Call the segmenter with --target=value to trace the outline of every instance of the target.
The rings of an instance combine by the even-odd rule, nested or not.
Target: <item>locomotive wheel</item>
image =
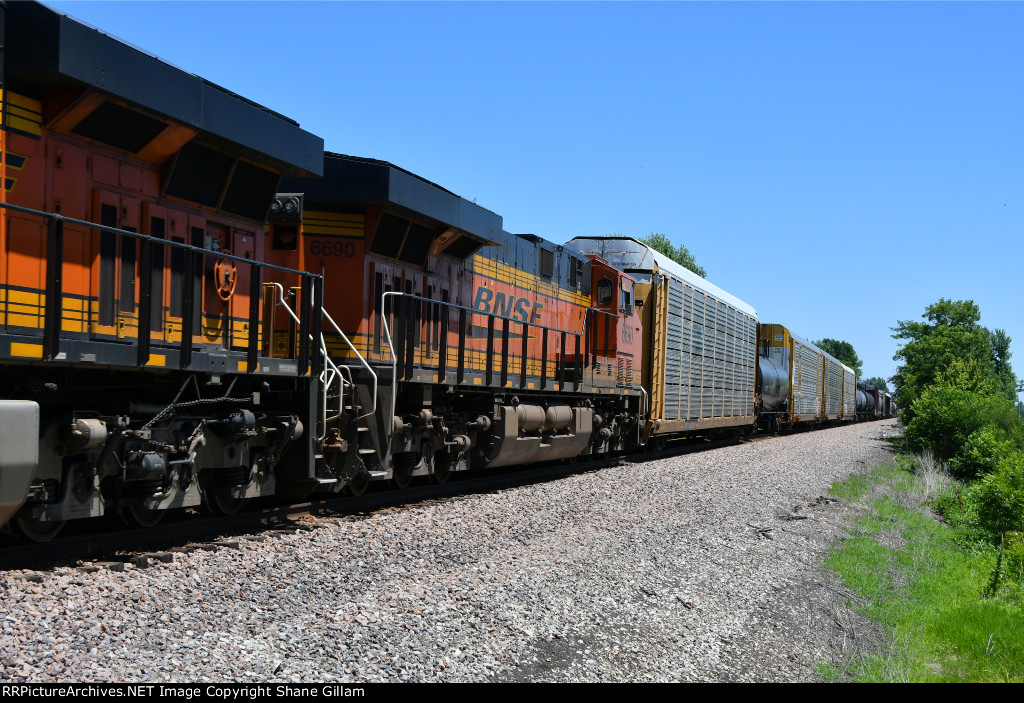
[[[429,457],[425,458],[420,452],[405,452],[396,454],[392,458],[392,464],[393,468],[391,481],[394,486],[401,490],[406,489],[410,484],[412,479],[412,475],[423,460],[428,466],[428,474],[430,461]]]
[[[151,527],[157,524],[163,518],[166,511],[157,509],[151,509],[138,505],[131,504],[123,507],[119,510],[119,515],[122,521],[130,527]]]
[[[208,495],[207,507],[215,514],[226,516],[235,515],[240,511],[246,500],[245,498],[238,498],[218,492],[213,492]]]
[[[410,485],[412,477],[412,466],[402,466],[396,465],[393,470],[392,475],[392,481],[397,488],[402,490],[406,489]]]
[[[429,476],[432,483],[439,485],[443,485],[448,481],[451,471],[451,466],[446,452],[439,452],[435,454],[430,462],[429,471]]]
[[[65,521],[43,521],[32,518],[16,518],[9,523],[11,530],[18,539],[24,542],[35,543],[47,542],[55,538],[65,525]]]
[[[346,486],[347,491],[352,495],[358,497],[363,495],[366,491],[370,483],[370,477],[369,472],[365,470],[359,472],[351,478]]]

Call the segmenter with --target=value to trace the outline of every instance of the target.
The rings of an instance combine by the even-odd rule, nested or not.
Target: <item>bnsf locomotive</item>
[[[534,235],[506,233],[500,217],[390,163],[323,152],[323,142],[292,121],[35,3],[10,3],[0,7],[4,38],[0,150],[0,524],[28,540],[49,540],[69,521],[116,513],[131,524],[151,525],[170,511],[193,507],[230,514],[251,497],[365,490],[370,481],[390,479],[401,488],[419,474],[443,482],[453,471],[625,452],[689,433],[739,433],[896,412],[889,398],[872,387],[859,402],[852,371],[780,325],[759,324],[754,309],[631,238],[581,238],[560,246]]]

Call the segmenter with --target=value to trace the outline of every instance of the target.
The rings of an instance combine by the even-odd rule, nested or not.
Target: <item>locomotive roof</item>
[[[343,206],[355,204],[392,204],[493,243],[500,240],[503,222],[502,217],[426,179],[386,161],[337,153],[324,152],[323,178],[289,180],[281,184],[281,189],[304,193],[306,201]]]
[[[36,88],[55,90],[92,88],[129,102],[196,129],[214,141],[221,140],[275,161],[282,172],[289,175],[320,175],[322,167],[323,140],[299,127],[298,123],[86,24],[35,2],[5,2],[5,78],[13,89],[31,93]]]
[[[565,245],[585,253],[597,254],[603,257],[615,266],[628,273],[637,271],[652,272],[657,268],[658,272],[666,273],[703,292],[724,302],[756,319],[756,310],[751,306],[638,240],[628,237],[576,237]]]

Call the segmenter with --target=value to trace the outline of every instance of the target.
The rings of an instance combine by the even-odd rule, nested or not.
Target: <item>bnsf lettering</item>
[[[477,288],[476,297],[474,303],[474,309],[488,313],[490,312],[490,302],[493,297],[493,291],[482,286]]]
[[[515,300],[514,296],[509,296],[507,300],[503,292],[496,292],[494,297],[493,312],[502,317],[510,317]]]
[[[507,296],[502,292],[495,292],[488,288],[481,286],[477,288],[473,308],[484,313],[491,313],[517,321],[523,322],[536,323],[541,317],[542,304],[538,301],[533,302],[532,306],[526,298],[517,298],[513,296]]]
[[[526,320],[528,316],[527,309],[529,303],[526,299],[520,298],[515,301],[515,319],[522,320]]]

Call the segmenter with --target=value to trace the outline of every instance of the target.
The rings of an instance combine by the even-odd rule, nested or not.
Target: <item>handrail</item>
[[[107,237],[128,238],[138,243],[139,287],[138,298],[131,301],[138,311],[138,324],[136,366],[145,366],[150,353],[154,321],[160,321],[166,308],[156,306],[163,295],[163,291],[153,291],[150,278],[145,275],[153,260],[154,251],[182,255],[182,274],[180,287],[182,339],[176,343],[180,352],[178,365],[182,370],[191,367],[195,335],[189,333],[204,313],[203,301],[193,286],[196,271],[201,261],[213,256],[220,261],[247,266],[251,274],[249,311],[248,316],[250,330],[246,353],[249,369],[255,369],[259,353],[258,344],[260,317],[257,303],[259,282],[263,279],[266,271],[298,276],[304,287],[312,285],[315,290],[322,290],[323,275],[289,268],[220,251],[138,232],[0,201],[0,212],[28,213],[47,224],[46,245],[46,299],[55,304],[47,304],[44,309],[43,354],[45,360],[58,359],[62,339],[61,312],[64,292],[62,277],[64,253],[65,225],[71,224],[89,231],[97,231]],[[100,321],[105,313],[110,321],[102,324],[113,324],[113,315],[132,310],[115,310],[113,291],[101,287],[99,293],[101,305]],[[233,333],[229,329],[224,332],[224,343],[230,348]],[[308,342],[303,338],[299,359],[304,358]],[[321,318],[316,318],[315,330],[319,330]]]
[[[384,298],[388,295],[402,296],[432,304],[436,304],[457,310],[464,310],[470,313],[489,316],[504,319],[508,319],[512,322],[523,324],[555,332],[559,332],[581,337],[585,332],[585,318],[584,322],[584,330],[580,332],[573,332],[569,330],[546,326],[534,323],[506,318],[491,312],[465,306],[450,302],[440,301],[410,293],[399,291],[385,291],[382,297],[382,311]],[[617,313],[602,310],[588,306],[585,310],[617,318]]]
[[[382,313],[386,309],[385,301],[388,296],[401,296],[406,294],[399,291],[385,291],[381,297],[381,318],[389,352],[392,362],[391,391],[390,411],[387,421],[390,425],[387,434],[388,439],[387,446],[383,459],[386,464],[390,458],[394,431],[394,420],[397,398],[397,358],[395,354],[387,315]]]
[[[171,240],[100,224],[68,217],[57,213],[49,213],[9,203],[0,202],[0,208],[12,209],[21,212],[40,216],[58,221],[80,225],[90,228],[152,242],[181,250],[207,255],[212,255],[228,260],[235,261],[262,268],[279,271],[291,274],[297,274],[317,279],[323,279],[322,275],[307,271],[292,269],[281,266],[195,246],[181,242]]]
[[[642,439],[643,429],[646,422],[646,415],[649,411],[648,402],[648,395],[641,382],[638,386],[643,396],[643,401],[637,424],[638,440],[638,446],[643,444]]]
[[[284,289],[283,285],[277,282],[270,283],[278,291],[278,300],[275,304],[283,307],[296,324],[301,327],[301,322],[296,314],[285,301]],[[320,350],[324,357],[325,363],[330,366],[330,371],[341,380],[343,374],[330,358],[323,335],[320,334]],[[322,393],[324,405],[323,420],[323,434],[317,437],[318,441],[325,440],[327,433],[327,393],[333,378],[329,380],[324,380]],[[342,411],[344,404],[344,385],[339,383],[339,401]],[[316,344],[316,341],[311,334],[306,333],[308,338]],[[340,412],[329,419],[340,417]]]
[[[372,389],[372,395],[373,403],[372,408],[369,412],[359,416],[357,419],[373,415],[376,411],[377,407],[377,396],[378,380],[377,375],[355,346],[339,327],[326,310],[325,308],[322,313],[325,318],[338,333],[370,374],[373,380]],[[350,375],[350,382],[353,383]]]
[[[584,313],[582,327],[579,332],[518,320],[503,317],[494,313],[449,302],[439,301],[414,294],[400,291],[385,291],[381,297],[381,317],[386,338],[388,351],[392,362],[393,379],[397,376],[397,357],[395,353],[388,320],[388,316],[383,314],[387,296],[403,297],[431,304],[440,305],[452,310],[462,310],[472,314],[504,319],[522,325],[526,325],[552,332],[570,335],[580,339],[586,336],[588,315]],[[617,313],[607,311],[592,307],[586,307],[586,313],[592,313],[618,319]],[[363,359],[349,342],[350,346],[360,359],[365,364]],[[331,320],[332,325],[337,329],[337,325]],[[641,383],[636,386],[642,388]]]
[[[383,313],[387,309],[386,302],[388,297],[405,297],[409,299],[443,306],[449,310],[462,310],[475,315],[484,315],[496,318],[500,316],[477,309],[448,302],[444,302],[400,291],[384,291],[381,297],[381,315],[382,325],[388,352],[391,358],[392,376],[392,384],[397,383],[397,356],[394,349],[394,345],[389,322],[389,316]],[[588,314],[584,314],[582,329],[578,332],[515,320],[511,321],[522,324],[552,332],[575,336],[579,340],[586,336]],[[397,400],[397,394],[394,386],[391,393],[390,418],[394,417]],[[587,307],[586,311],[617,318],[617,314],[595,308]],[[389,432],[387,452],[385,458],[390,455],[393,432]],[[501,318],[510,320],[512,318]]]

